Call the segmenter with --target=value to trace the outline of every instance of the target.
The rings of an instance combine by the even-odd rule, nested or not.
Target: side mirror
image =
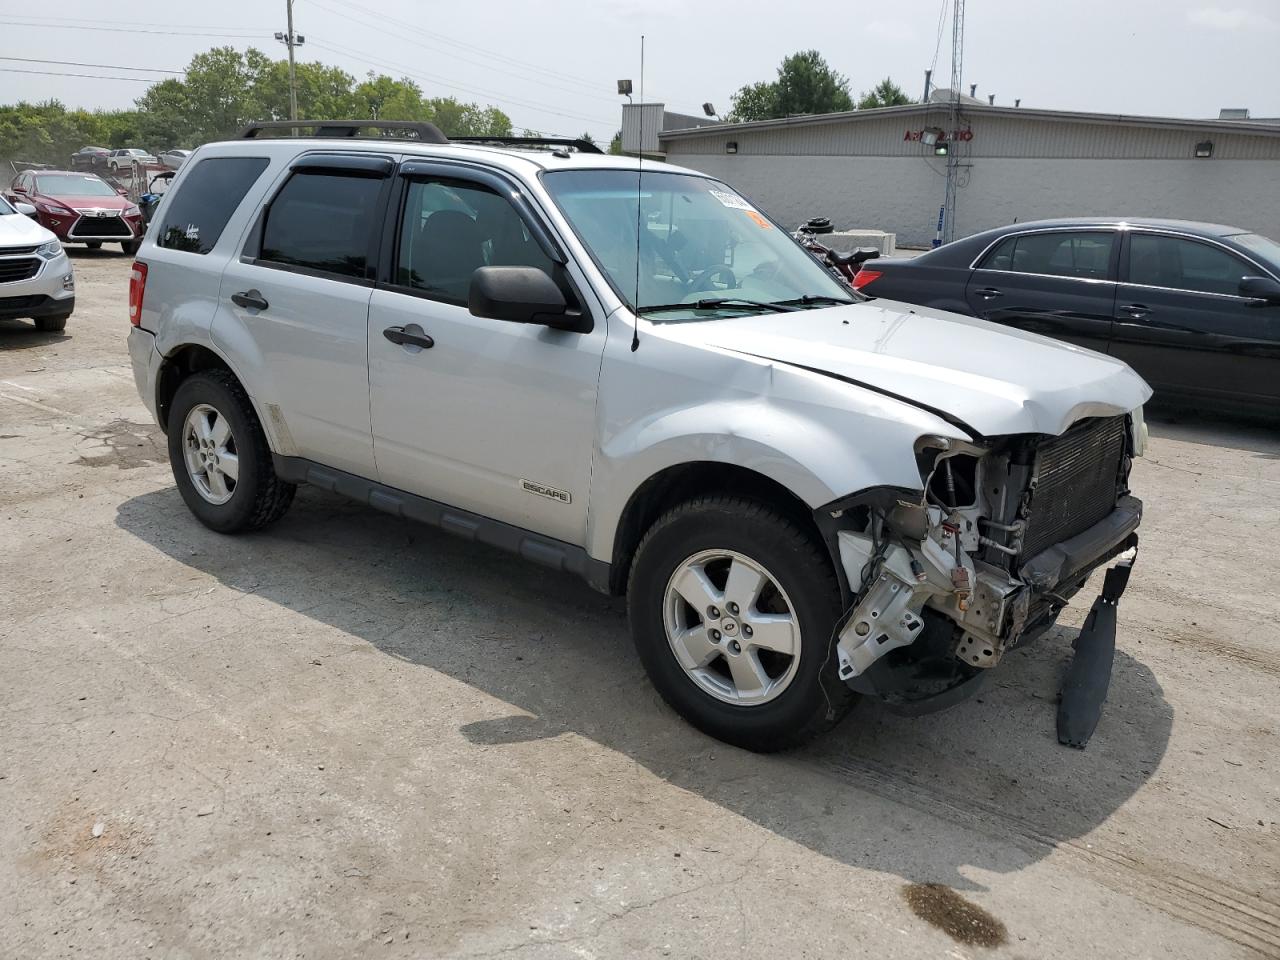
[[[31,218],[37,218],[37,211],[36,207],[28,203],[19,201],[13,205],[18,213]]]
[[[117,188],[116,192],[118,195],[128,197],[128,191],[123,188]]]
[[[579,312],[570,310],[564,294],[552,279],[540,268],[520,266],[485,266],[474,271],[469,289],[468,308],[471,314],[478,317],[521,323],[538,324],[562,330],[581,330],[583,318]]]
[[[1253,276],[1242,278],[1239,287],[1239,292],[1241,296],[1260,301],[1268,305],[1280,305],[1280,282],[1270,277]]]

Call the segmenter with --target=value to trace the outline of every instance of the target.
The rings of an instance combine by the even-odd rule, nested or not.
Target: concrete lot
[[[800,753],[760,758],[708,740],[671,714],[648,685],[630,645],[622,606],[573,580],[305,488],[282,523],[255,536],[223,538],[196,524],[175,492],[161,437],[136,396],[125,353],[127,258],[75,250],[80,304],[63,337],[0,321],[0,944],[3,957],[955,957],[1280,957],[1280,561],[1280,440],[1273,430],[1201,422],[1153,423],[1153,444],[1132,482],[1149,506],[1139,564],[1124,603],[1112,695],[1094,742],[1082,753],[1057,745],[1053,701],[1086,600],[1047,641],[1011,655],[983,697],[933,718],[901,719],[864,705],[833,735]],[[903,893],[911,883],[944,883],[1004,923],[1004,946],[962,944],[916,914]]]

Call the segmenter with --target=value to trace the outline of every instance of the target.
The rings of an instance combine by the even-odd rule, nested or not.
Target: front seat
[[[483,231],[474,219],[465,212],[453,210],[439,210],[429,216],[421,228],[412,253],[412,267],[416,286],[461,303],[467,302],[471,278],[475,270],[486,265]]]

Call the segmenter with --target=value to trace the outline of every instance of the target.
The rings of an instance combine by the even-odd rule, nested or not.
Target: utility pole
[[[956,192],[958,183],[960,162],[958,151],[959,141],[957,135],[961,123],[960,104],[963,68],[964,22],[964,10],[965,0],[953,0],[953,8],[951,100],[949,114],[949,129],[947,135],[949,143],[946,170],[946,185],[942,242],[948,243],[955,239]]]
[[[284,43],[288,49],[289,72],[290,110],[290,120],[297,120],[297,99],[295,57],[294,47],[304,45],[305,37],[294,33],[293,14],[293,0],[286,0],[287,18],[287,33],[276,32],[274,36],[276,40]]]

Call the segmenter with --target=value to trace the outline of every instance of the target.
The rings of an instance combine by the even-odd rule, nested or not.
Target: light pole
[[[275,39],[284,43],[288,47],[289,70],[290,120],[297,120],[297,96],[294,47],[304,45],[305,37],[294,34],[293,19],[293,0],[286,0],[287,18],[287,33],[275,32]]]

